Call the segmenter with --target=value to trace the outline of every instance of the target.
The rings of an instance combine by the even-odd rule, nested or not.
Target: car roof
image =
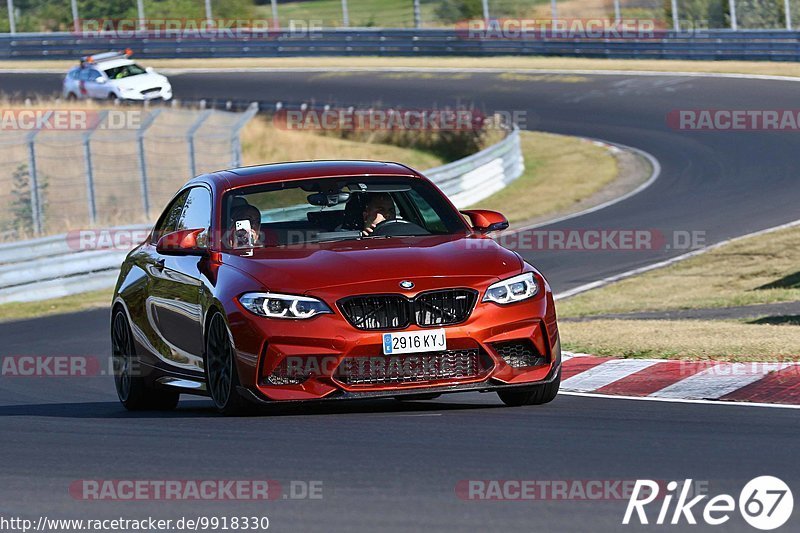
[[[269,183],[315,178],[348,177],[389,176],[422,177],[417,172],[406,166],[398,163],[388,162],[356,160],[316,160],[310,161],[285,162],[236,168],[200,176],[190,181],[210,182],[221,189],[231,189]]]
[[[103,60],[96,63],[88,63],[89,66],[93,66],[98,68],[102,70],[124,66],[131,65],[135,63],[133,60],[125,58],[121,58],[119,59]]]

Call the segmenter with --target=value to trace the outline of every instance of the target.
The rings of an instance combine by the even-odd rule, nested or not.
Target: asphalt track
[[[245,420],[213,417],[207,401],[187,402],[171,415],[125,413],[117,404],[109,376],[87,378],[4,378],[0,390],[0,442],[8,460],[1,462],[0,512],[6,515],[96,517],[150,514],[163,518],[185,515],[267,514],[278,530],[404,530],[611,531],[640,529],[620,525],[626,502],[548,501],[506,502],[462,501],[454,491],[458,481],[471,479],[620,480],[641,478],[708,481],[712,495],[727,491],[735,496],[747,480],[758,475],[776,475],[800,491],[800,465],[794,458],[798,445],[798,411],[754,407],[675,404],[561,396],[546,407],[503,409],[494,395],[469,394],[416,403],[372,402],[297,410],[269,411],[273,415]],[[663,170],[658,180],[643,192],[609,208],[553,225],[560,229],[655,229],[668,236],[677,230],[704,232],[707,244],[798,219],[800,140],[794,132],[683,132],[668,127],[666,113],[676,109],[795,109],[798,86],[795,82],[674,76],[593,75],[589,76],[468,74],[348,73],[291,73],[184,74],[171,76],[176,95],[294,101],[308,99],[333,103],[377,103],[415,108],[468,103],[490,110],[526,110],[527,128],[600,138],[646,150],[658,159]],[[74,500],[66,490],[72,481],[84,479],[231,479],[322,480],[324,499],[259,503],[237,502],[87,502]],[[1,355],[109,354],[106,312],[92,312],[0,325]],[[520,251],[547,275],[557,292],[680,254],[686,250],[662,249],[647,251]],[[1,74],[0,90],[28,95],[58,86],[59,76]],[[753,531],[735,513],[724,531]],[[682,524],[664,530],[713,529]],[[797,511],[786,529],[797,529]]]

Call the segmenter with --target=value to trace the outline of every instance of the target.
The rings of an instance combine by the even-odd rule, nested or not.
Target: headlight
[[[271,293],[247,293],[239,297],[240,303],[247,309],[257,315],[272,318],[297,319],[307,319],[320,314],[332,313],[329,307],[323,302],[314,298],[300,296]]]
[[[500,304],[506,304],[520,301],[528,299],[534,296],[538,293],[539,288],[535,278],[532,272],[528,272],[493,284],[488,288],[483,299],[484,302],[494,302]]]

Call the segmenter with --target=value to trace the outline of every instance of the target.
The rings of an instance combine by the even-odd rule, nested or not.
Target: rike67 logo
[[[721,525],[726,523],[737,509],[747,523],[753,527],[762,530],[773,530],[785,524],[791,516],[793,509],[793,495],[787,484],[780,479],[772,476],[760,476],[749,481],[740,492],[737,503],[733,496],[726,494],[717,495],[703,502],[709,496],[705,494],[691,496],[692,479],[685,480],[682,485],[675,481],[669,482],[666,486],[666,493],[659,494],[664,485],[652,480],[637,480],[627,506],[622,523],[626,525],[632,523],[649,524],[653,517],[647,514],[645,507],[657,500],[661,503],[655,523],[659,525],[697,524],[696,512],[708,525]]]

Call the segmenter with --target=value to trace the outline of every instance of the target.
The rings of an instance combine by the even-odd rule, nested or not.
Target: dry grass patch
[[[800,300],[800,227],[795,227],[737,241],[679,263],[560,301],[558,307],[560,316],[579,316],[640,311],[689,309],[711,307],[724,307]]]
[[[508,186],[485,200],[480,201],[476,207],[500,211],[513,223],[552,213],[557,213],[594,194],[617,177],[618,169],[615,157],[605,148],[585,139],[539,132],[521,132],[521,146],[525,162],[524,174]]]
[[[97,308],[110,307],[112,299],[113,288],[101,290],[36,302],[20,302],[0,304],[0,322],[19,320],[57,314],[68,313]]]
[[[295,57],[273,58],[187,59],[164,59],[142,60],[145,65],[163,69],[206,68],[336,68],[358,67],[365,68],[405,67],[414,68],[447,68],[470,69],[477,68],[510,69],[607,70],[625,70],[669,72],[726,73],[790,76],[800,76],[800,64],[787,62],[747,61],[716,61],[607,59],[560,57],[400,57],[387,59],[383,57],[363,56],[359,57]],[[51,69],[66,70],[76,64],[73,60],[16,61],[5,60],[0,62],[0,69]]]
[[[732,321],[705,321],[695,320],[673,321],[645,320],[595,320],[584,322],[560,322],[560,329],[564,349],[606,356],[640,358],[709,359],[728,361],[764,361],[790,358],[800,361],[800,328],[793,326],[759,325],[748,324]]]
[[[307,132],[277,129],[265,117],[256,117],[242,131],[243,156],[245,164],[260,164],[272,162],[317,159],[363,159],[401,162],[418,169],[427,169],[446,163],[441,158],[426,152],[384,144],[359,142]]]

